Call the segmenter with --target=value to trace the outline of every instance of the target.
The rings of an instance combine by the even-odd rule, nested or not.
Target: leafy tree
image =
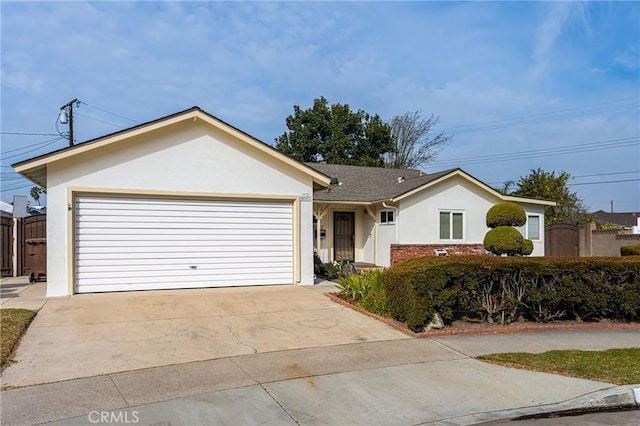
[[[510,195],[550,200],[556,202],[557,206],[545,206],[545,224],[565,223],[579,225],[591,222],[592,218],[588,213],[581,198],[580,199],[576,193],[569,190],[568,185],[570,174],[564,171],[559,173],[557,176],[555,172],[547,172],[538,167],[537,171],[532,169],[530,174],[525,177],[520,177],[517,190]]]
[[[392,117],[390,124],[394,145],[394,149],[388,154],[385,162],[385,166],[391,168],[412,169],[416,169],[433,160],[437,154],[445,145],[451,141],[452,136],[446,136],[444,132],[431,136],[432,129],[439,122],[439,117],[432,115],[428,118],[424,118],[421,111],[415,111]]]
[[[384,123],[378,115],[372,115],[362,110],[352,111],[348,104],[334,104],[330,106],[324,96],[314,100],[313,106],[305,110],[295,104],[294,113],[286,118],[286,123],[288,131],[276,139],[276,149],[299,161],[312,162],[318,162],[322,161],[332,164],[341,164],[371,166],[384,166],[383,155],[393,149],[391,130],[388,124]]]
[[[40,197],[42,194],[46,194],[46,190],[38,186],[32,186],[30,190],[30,195],[33,200],[37,202],[39,206],[41,205],[39,199],[40,201]]]

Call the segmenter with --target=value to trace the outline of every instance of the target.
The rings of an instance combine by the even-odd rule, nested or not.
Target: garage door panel
[[[78,196],[76,200],[75,222],[75,254],[76,288],[77,292],[89,292],[252,285],[293,284],[293,215],[291,202],[151,199],[146,198]]]
[[[186,228],[178,229],[168,229],[130,227],[132,228],[120,228],[125,232],[131,235],[160,235],[209,236],[224,236],[247,235],[255,235],[258,230],[261,235],[290,236],[293,234],[285,233],[284,229],[280,230],[271,228],[265,228],[261,229],[245,227],[242,229],[233,230],[221,227],[214,227],[207,229],[190,229]],[[114,234],[114,228],[102,227],[102,228],[79,226],[75,229],[84,236],[95,235],[101,235]]]
[[[192,266],[187,263],[179,264],[181,263],[165,264],[144,264],[141,262],[132,262],[128,264],[119,265],[118,269],[110,273],[142,272],[157,271],[178,271],[181,273],[185,273],[185,267]],[[290,267],[289,263],[284,261],[276,262],[264,261],[266,262],[255,262],[254,267],[260,267],[263,271],[267,269],[288,271]],[[239,262],[238,263],[228,262],[221,262],[216,264],[212,264],[198,268],[200,270],[217,270],[233,268],[233,269],[242,268],[243,264]],[[103,272],[105,264],[98,261],[95,265],[86,265],[78,269],[78,274],[87,274],[91,273],[98,274]]]
[[[232,273],[226,274],[211,274],[195,273],[189,276],[189,281],[184,283],[184,276],[177,272],[174,274],[165,274],[150,275],[135,277],[129,277],[125,279],[119,278],[120,279],[101,277],[102,278],[88,277],[83,277],[84,282],[82,287],[88,288],[95,285],[126,284],[128,285],[162,283],[174,283],[174,288],[182,288],[186,286],[197,287],[217,287],[222,283],[233,282],[235,286],[246,286],[248,281],[252,285],[260,285],[261,281],[265,279],[277,280],[281,284],[282,275],[279,273],[269,273],[267,272],[253,275],[249,274]],[[190,285],[194,283],[200,283],[208,285]]]

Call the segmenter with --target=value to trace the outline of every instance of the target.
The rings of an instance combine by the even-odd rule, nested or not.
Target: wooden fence
[[[27,254],[27,240],[38,239],[46,239],[46,215],[36,215],[18,219],[16,241],[17,239],[17,269],[15,274],[13,268],[13,249],[14,227],[13,218],[1,217],[1,234],[2,249],[1,272],[2,276],[25,275],[29,273],[33,270],[40,269],[40,266],[32,264],[35,259],[31,259]]]
[[[545,225],[545,256],[560,257],[558,256],[573,257],[611,256],[615,257],[621,255],[620,250],[622,246],[635,244],[640,244],[640,234],[632,234],[614,230],[597,230],[595,224],[591,224],[580,226],[565,224]]]

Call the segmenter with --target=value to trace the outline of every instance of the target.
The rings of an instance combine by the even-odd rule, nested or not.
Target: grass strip
[[[600,351],[562,350],[555,350],[537,354],[527,353],[508,353],[485,355],[476,358],[480,360],[509,367],[518,368],[591,380],[621,385],[640,384],[640,347],[638,348],[612,349]]]
[[[24,309],[0,309],[0,371],[9,365],[12,356],[26,330],[37,313],[33,311]]]

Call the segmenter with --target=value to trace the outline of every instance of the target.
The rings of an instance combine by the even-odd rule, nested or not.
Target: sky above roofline
[[[386,117],[417,110],[440,116],[439,129],[453,136],[453,140],[425,170],[429,173],[456,167],[493,186],[527,175],[533,169],[570,172],[572,186],[590,210],[619,211],[640,211],[640,3],[632,2],[187,2],[1,2],[2,55],[1,59],[2,201],[10,201],[14,194],[27,195],[30,185],[12,173],[10,164],[64,147],[66,126],[55,123],[60,107],[76,97],[84,102],[74,110],[76,140],[87,140],[180,111],[195,105],[270,145],[285,129],[285,119],[295,106],[310,107],[314,98],[324,96],[331,103],[342,103]]]

